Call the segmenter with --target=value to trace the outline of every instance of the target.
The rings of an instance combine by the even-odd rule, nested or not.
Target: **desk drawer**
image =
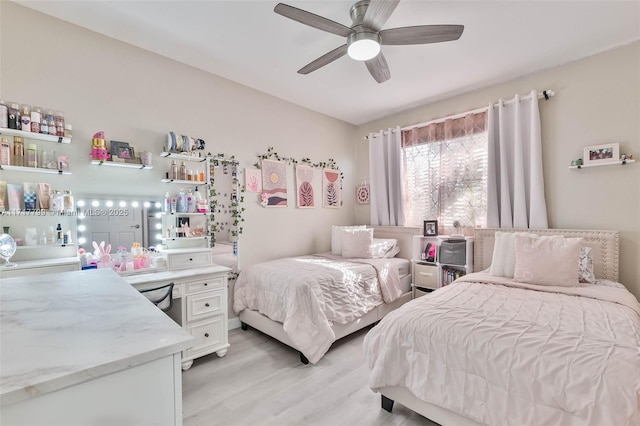
[[[193,324],[187,325],[187,330],[195,339],[194,346],[186,351],[186,358],[202,356],[215,351],[226,344],[226,329],[225,325],[226,315],[219,315]]]
[[[414,268],[414,284],[421,287],[432,288],[434,289],[438,287],[438,267],[434,265],[428,265],[415,263]]]
[[[80,270],[80,264],[79,262],[76,264],[54,265],[54,266],[37,267],[26,269],[15,269],[5,268],[2,272],[2,277],[7,278],[18,277],[23,276],[44,275],[52,273],[76,271]]]
[[[200,266],[206,266],[212,264],[212,256],[210,251],[202,251],[204,252],[183,253],[169,254],[167,257],[168,269],[177,269],[193,267]]]
[[[200,292],[221,289],[226,287],[225,282],[225,277],[221,276],[217,277],[214,277],[202,279],[195,281],[190,281],[185,283],[185,294],[192,294]]]
[[[215,292],[209,292],[192,295],[187,296],[186,300],[187,308],[187,322],[222,313],[224,301],[224,296],[222,291],[217,291]]]

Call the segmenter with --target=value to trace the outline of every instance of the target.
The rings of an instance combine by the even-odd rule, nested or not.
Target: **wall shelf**
[[[200,237],[164,237],[163,236],[162,241],[178,241],[197,240],[207,240],[211,237],[207,236],[202,236]]]
[[[117,167],[125,168],[144,169],[151,169],[154,167],[140,164],[128,163],[122,163],[110,161],[96,160],[91,160],[91,164],[93,165]]]
[[[189,213],[185,212],[181,213],[182,212],[161,212],[162,215],[166,215],[185,216],[204,216],[208,214],[208,212],[193,212]]]
[[[622,165],[633,163],[637,160],[634,159],[627,159],[625,160],[621,160],[609,162],[600,163],[583,165],[579,166],[569,166],[569,169],[577,169],[593,167],[605,166],[609,166]]]
[[[164,157],[166,158],[170,157],[173,159],[188,161],[193,162],[203,162],[207,160],[207,157],[198,157],[185,154],[178,153],[172,152],[165,152],[167,151],[160,153],[160,157]]]
[[[49,142],[57,143],[70,144],[71,142],[71,138],[61,137],[52,135],[44,134],[29,132],[19,130],[4,128],[0,128],[0,135],[15,136],[19,136],[25,139],[39,140]]]
[[[204,185],[208,183],[205,181],[182,180],[173,179],[162,179],[161,182],[164,183],[169,183],[187,185]]]
[[[20,166],[0,165],[0,170],[10,171],[29,172],[39,173],[52,174],[66,175],[70,175],[72,173],[69,171],[64,171],[56,169],[48,169],[28,167]]]

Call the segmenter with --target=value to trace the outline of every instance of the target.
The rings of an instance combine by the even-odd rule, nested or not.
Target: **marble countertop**
[[[193,346],[193,338],[178,325],[114,272],[105,269],[47,274],[40,276],[19,277],[0,280],[0,407],[70,386],[167,356]]]
[[[72,264],[78,264],[81,262],[77,256],[71,257],[53,258],[34,260],[15,261],[16,265],[10,268],[11,270],[22,269],[28,269],[42,267],[63,265]]]

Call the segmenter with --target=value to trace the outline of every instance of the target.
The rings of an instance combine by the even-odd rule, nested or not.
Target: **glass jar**
[[[17,129],[15,130],[21,129],[20,120],[20,111],[19,104],[14,102],[9,103],[8,118],[8,128],[13,129]]]
[[[57,169],[57,159],[55,151],[51,149],[47,150],[48,149],[43,149],[41,153],[40,164],[41,168],[50,169]]]
[[[42,113],[42,109],[39,107],[35,107],[35,105],[31,111],[31,117],[30,115],[31,123],[31,127],[30,131],[36,133],[40,133],[41,127]]]
[[[64,113],[61,111],[56,111],[55,114],[54,118],[56,129],[56,136],[60,136],[60,137],[64,136],[65,124],[64,117]]]
[[[28,132],[32,131],[31,130],[31,107],[28,105],[23,105],[21,111],[20,120],[21,126],[20,130]]]
[[[72,125],[70,124],[65,124],[64,129],[64,137],[67,138],[71,139],[72,137]]]
[[[24,145],[23,138],[19,136],[14,136],[14,142],[13,146],[14,154],[14,166],[24,166]]]
[[[32,143],[33,144],[29,144],[27,149],[26,156],[26,167],[28,167],[37,168],[38,164],[37,163],[37,145]]]
[[[7,128],[8,126],[8,107],[1,98],[0,101],[0,128]]]
[[[48,128],[48,134],[52,135],[56,135],[57,131],[56,130],[56,126],[54,114],[52,110],[47,110],[45,114],[46,119]]]
[[[72,195],[71,191],[67,190],[64,191],[63,200],[63,210],[68,213],[72,213],[75,209],[75,205],[74,198]]]

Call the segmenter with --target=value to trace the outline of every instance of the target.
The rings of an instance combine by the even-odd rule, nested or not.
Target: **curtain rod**
[[[425,122],[403,127],[400,129],[401,131],[408,130],[418,127],[423,127],[432,124],[443,122],[447,120],[459,118],[466,116],[466,115],[478,113],[488,110],[488,107],[483,107],[461,113],[456,114],[445,117],[432,120]],[[543,98],[547,100],[555,95],[555,92],[552,90],[544,90],[536,95],[539,99]],[[503,101],[502,104],[510,104],[515,102],[515,97],[512,99],[507,101]],[[520,99],[529,99],[530,95],[520,97]],[[500,105],[498,102],[492,104],[492,107],[496,107]],[[364,136],[365,141],[369,139],[368,136]],[[382,133],[386,134],[387,130]]]

